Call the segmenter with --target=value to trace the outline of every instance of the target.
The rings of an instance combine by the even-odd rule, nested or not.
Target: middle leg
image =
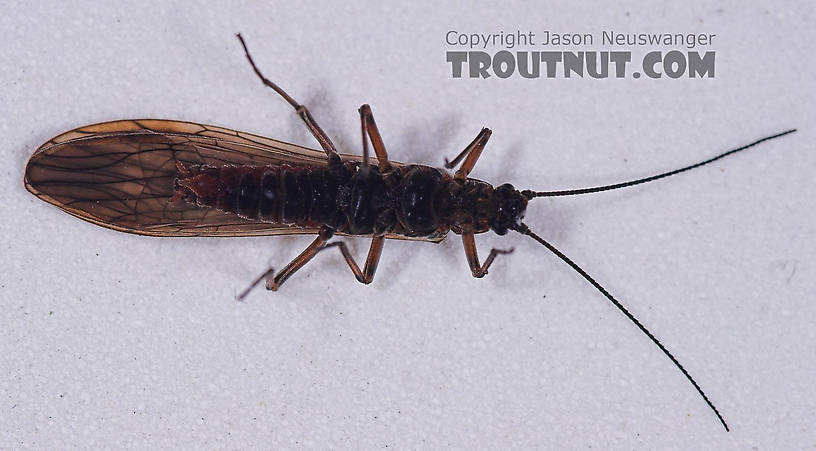
[[[333,247],[338,247],[349,267],[352,271],[358,281],[364,284],[368,284],[372,282],[378,265],[385,239],[384,235],[380,236],[375,236],[372,240],[368,255],[365,262],[364,268],[362,272],[351,254],[345,242],[339,241],[331,243],[320,249],[323,250]]]
[[[370,138],[373,147],[378,161],[378,165],[381,173],[388,171],[391,167],[383,140],[380,134],[372,113],[370,106],[364,103],[359,110],[361,121],[363,152],[363,166],[368,167],[368,138]]]

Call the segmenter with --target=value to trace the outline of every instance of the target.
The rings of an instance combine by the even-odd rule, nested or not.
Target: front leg
[[[505,250],[493,248],[484,262],[484,264],[480,264],[476,247],[474,235],[473,233],[462,233],[462,239],[467,260],[474,278],[482,278],[488,273],[488,269],[495,259],[500,254],[508,254],[513,252],[513,248]]]
[[[488,128],[483,128],[474,140],[458,155],[451,161],[445,160],[445,168],[452,169],[465,157],[465,161],[455,174],[455,180],[460,181],[464,181],[472,170],[486,145],[492,133]]]

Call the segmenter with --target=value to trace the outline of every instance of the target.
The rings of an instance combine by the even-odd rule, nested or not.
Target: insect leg
[[[513,252],[513,248],[506,250],[492,248],[484,263],[480,265],[473,233],[462,233],[462,239],[465,252],[473,277],[478,278],[484,277],[487,273],[490,266],[499,254],[508,254]]]
[[[390,170],[391,166],[388,160],[387,152],[383,141],[376,124],[370,107],[367,103],[360,107],[359,111],[361,119],[363,146],[363,165],[368,166],[368,150],[366,133],[370,139],[378,160],[380,172],[385,172]]]
[[[339,241],[331,243],[320,249],[321,251],[333,247],[338,247],[347,263],[358,281],[364,284],[368,284],[372,282],[378,265],[385,239],[385,236],[375,236],[372,240],[368,255],[366,259],[364,268],[362,272],[351,254],[345,242]]]
[[[276,84],[265,77],[259,70],[250,54],[247,46],[240,33],[236,35],[244,49],[246,56],[254,71],[261,80],[264,85],[271,88],[282,97],[295,109],[296,113],[303,121],[317,140],[329,157],[337,150],[331,140],[313,118],[307,107],[298,103],[281,88]]]
[[[267,279],[265,287],[269,290],[276,291],[289,277],[302,267],[309,261],[325,246],[327,241],[333,236],[334,231],[324,226],[320,231],[317,238],[299,255],[274,276]]]
[[[475,165],[485,146],[492,133],[488,128],[483,128],[474,140],[456,157],[451,162],[446,159],[445,168],[452,169],[465,157],[465,161],[455,174],[454,178],[459,181],[465,180]]]
[[[255,279],[246,289],[236,296],[235,301],[242,302],[245,297],[263,280],[274,274],[275,269],[270,267],[262,274]]]

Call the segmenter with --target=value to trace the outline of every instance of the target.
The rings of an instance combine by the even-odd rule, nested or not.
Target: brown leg
[[[246,56],[254,71],[261,80],[264,85],[271,88],[288,102],[295,110],[298,115],[309,129],[329,157],[336,152],[336,148],[330,139],[316,122],[306,107],[298,103],[281,88],[278,85],[264,77],[254,62],[250,54],[246,44],[242,36],[238,33],[236,36],[240,41],[245,51]]]
[[[474,140],[456,157],[451,162],[446,159],[445,168],[452,169],[465,157],[465,161],[455,174],[454,178],[459,181],[465,180],[475,165],[480,155],[492,133],[489,129],[483,128]]]
[[[390,170],[391,166],[388,160],[387,152],[383,141],[376,124],[369,104],[363,104],[359,110],[361,120],[363,147],[363,165],[368,167],[368,140],[366,134],[370,139],[378,160],[379,170],[383,173]]]
[[[293,274],[302,267],[309,261],[325,246],[327,241],[332,237],[334,232],[326,227],[323,227],[315,240],[299,255],[273,277],[268,278],[266,282],[266,289],[275,291]]]
[[[378,264],[386,236],[375,236],[372,240],[368,255],[365,264],[364,269],[361,271],[350,252],[345,242],[340,241],[331,243],[320,249],[321,251],[332,247],[338,247],[347,263],[358,281],[365,284],[372,283]]]
[[[508,254],[514,251],[512,250],[514,249],[504,250],[492,248],[484,264],[480,265],[476,248],[474,234],[472,233],[463,233],[462,238],[465,252],[473,277],[478,278],[483,278],[487,273],[489,267],[493,262],[498,254]]]
[[[263,280],[270,276],[270,275],[274,274],[275,269],[270,267],[262,274],[255,279],[246,289],[236,296],[236,301],[242,302],[245,297]]]

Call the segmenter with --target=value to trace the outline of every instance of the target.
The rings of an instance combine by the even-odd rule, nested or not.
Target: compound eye
[[[511,184],[507,183],[501,185],[496,188],[496,193],[501,196],[505,197],[509,194],[514,192],[515,188]]]
[[[502,236],[507,234],[508,232],[508,228],[506,227],[493,227],[493,231],[498,235]]]

